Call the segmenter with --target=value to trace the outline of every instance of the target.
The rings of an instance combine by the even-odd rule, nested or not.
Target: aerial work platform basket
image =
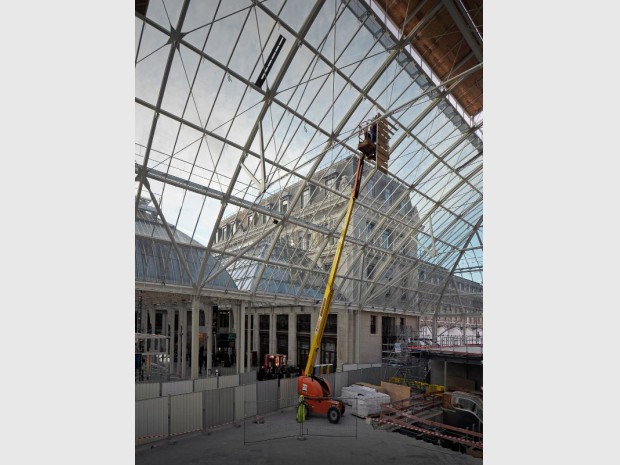
[[[378,170],[386,174],[389,156],[389,141],[395,129],[386,119],[382,119],[378,116],[373,120],[363,121],[359,128],[359,138],[358,149],[365,155],[367,159],[375,161]]]

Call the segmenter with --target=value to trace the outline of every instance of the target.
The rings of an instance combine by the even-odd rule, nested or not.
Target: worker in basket
[[[377,135],[377,122],[379,118],[379,114],[377,114],[375,118],[375,120],[370,126],[370,138],[372,143],[376,145]]]

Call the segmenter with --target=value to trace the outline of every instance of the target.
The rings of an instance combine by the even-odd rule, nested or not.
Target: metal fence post
[[[233,426],[237,427],[236,418],[236,389],[234,386],[232,389],[233,398],[232,407],[232,414]]]
[[[171,439],[171,397],[170,393],[167,397],[168,412],[167,413],[167,435],[169,442]]]
[[[205,432],[207,428],[206,409],[206,403],[207,401],[206,396],[206,392],[208,391],[204,390],[206,391],[202,391],[202,428],[203,432]]]

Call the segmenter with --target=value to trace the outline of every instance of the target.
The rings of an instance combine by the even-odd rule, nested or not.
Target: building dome
[[[191,280],[184,268],[163,224],[156,210],[144,200],[140,202],[138,213],[135,220],[135,281],[190,286]],[[169,224],[169,228],[173,231],[175,240],[187,263],[192,276],[192,280],[196,281],[205,253],[205,247],[198,242]],[[203,287],[210,288],[236,290],[237,286],[227,271],[223,271]],[[215,268],[221,266],[218,259],[209,254],[205,275],[206,277]]]

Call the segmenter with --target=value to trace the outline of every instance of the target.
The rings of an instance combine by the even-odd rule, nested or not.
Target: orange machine
[[[298,378],[297,384],[299,395],[304,395],[304,402],[306,410],[305,417],[310,413],[314,414],[327,415],[328,420],[332,423],[337,423],[346,410],[343,401],[332,399],[332,388],[326,379],[318,376],[304,374]]]

